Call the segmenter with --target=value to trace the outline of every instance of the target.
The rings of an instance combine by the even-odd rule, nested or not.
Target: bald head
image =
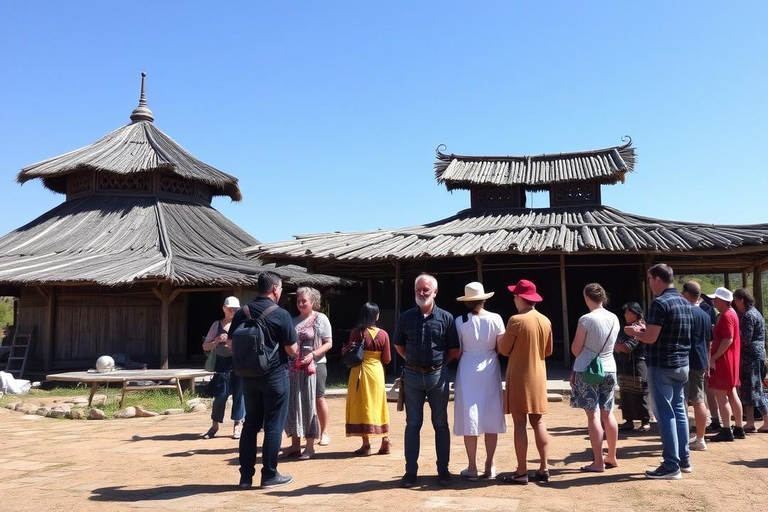
[[[698,282],[691,281],[687,282],[683,285],[683,295],[689,302],[693,304],[697,304],[700,298],[701,294],[701,288]]]

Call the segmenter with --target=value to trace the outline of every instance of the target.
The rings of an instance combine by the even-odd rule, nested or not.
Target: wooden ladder
[[[33,334],[34,330],[34,325],[27,333],[20,327],[16,329],[11,346],[8,360],[5,371],[12,374],[15,378],[20,379],[25,371]]]

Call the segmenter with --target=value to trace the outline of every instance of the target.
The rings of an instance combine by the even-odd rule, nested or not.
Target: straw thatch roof
[[[476,186],[495,186],[500,187],[521,186],[529,190],[545,190],[550,184],[584,181],[596,181],[602,184],[614,184],[619,181],[623,182],[625,174],[634,170],[636,155],[630,139],[625,145],[596,150],[531,156],[466,156],[442,153],[441,148],[446,148],[441,145],[436,152],[437,160],[434,165],[436,178],[439,183],[444,183],[449,190],[458,189],[469,189]]]
[[[16,285],[59,284],[92,284],[109,286],[128,285],[140,282],[166,281],[176,286],[251,286],[256,284],[258,273],[264,270],[274,270],[290,283],[323,286],[349,285],[351,281],[328,276],[308,274],[302,267],[288,266],[276,268],[245,257],[241,248],[258,242],[216,210],[205,205],[147,197],[125,197],[91,196],[65,202],[32,222],[0,238],[0,283]]]
[[[153,124],[153,115],[146,104],[144,89],[144,74],[142,74],[142,87],[139,105],[131,114],[131,123],[112,132],[92,144],[65,154],[45,160],[23,168],[16,178],[21,183],[40,177],[46,187],[56,192],[65,193],[67,176],[79,171],[90,170],[120,174],[129,174],[158,171],[163,171],[187,180],[202,182],[211,188],[212,195],[225,195],[238,202],[242,198],[237,179],[197,159]]]
[[[251,246],[245,252],[268,261],[308,261],[312,260],[360,262],[456,257],[487,254],[592,253],[599,252],[649,253],[724,250],[768,245],[768,224],[745,226],[725,226],[669,221],[628,214],[607,206],[487,211],[466,210],[444,220],[409,228],[348,233],[330,233],[299,236],[295,240]]]

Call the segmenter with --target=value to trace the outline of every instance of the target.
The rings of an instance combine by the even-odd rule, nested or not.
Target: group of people
[[[607,293],[599,283],[588,284],[582,292],[588,312],[580,318],[573,340],[572,407],[585,409],[593,461],[580,469],[599,473],[617,466],[618,430],[649,430],[652,415],[656,417],[663,447],[663,464],[645,473],[648,478],[681,478],[680,472],[691,472],[690,449],[706,449],[704,434],[708,421],[721,429],[709,441],[731,441],[755,430],[754,409],[758,409],[765,423],[758,431],[768,431],[768,407],[763,396],[761,371],[765,358],[765,325],[747,289],[732,292],[720,287],[713,296],[714,308],[720,313],[715,326],[696,282],[686,283],[682,295],[674,288],[672,268],[661,263],[648,270],[648,283],[655,296],[646,316],[637,302],[623,305],[625,328],[607,308]],[[535,308],[542,298],[528,279],[509,287],[517,312],[505,324],[500,316],[485,309],[485,301],[494,295],[477,282],[467,284],[459,300],[468,310],[456,318],[435,303],[439,285],[434,277],[424,273],[415,279],[415,306],[400,315],[392,343],[404,363],[402,382],[406,419],[404,442],[405,470],[400,483],[406,488],[417,485],[420,438],[426,400],[435,434],[436,461],[439,485],[450,485],[453,476],[449,471],[450,445],[448,364],[457,360],[453,435],[462,436],[468,461],[460,476],[469,480],[497,477],[494,459],[499,434],[507,431],[506,414],[511,414],[517,466],[500,479],[513,485],[549,481],[547,429],[542,417],[548,410],[545,358],[553,352],[552,323]],[[266,317],[268,348],[280,348],[266,376],[241,378],[232,373],[231,346],[233,331],[247,318],[233,296],[225,300],[223,320],[213,324],[202,348],[217,351],[216,373],[211,382],[213,424],[205,436],[214,437],[222,420],[227,396],[233,395],[234,436],[240,438],[240,487],[252,487],[255,471],[257,433],[263,429],[261,487],[268,488],[289,483],[292,478],[277,471],[278,458],[297,456],[304,461],[314,456],[314,444],[328,444],[328,411],[323,397],[327,373],[324,354],[333,346],[329,319],[320,311],[321,294],[310,287],[298,288],[296,298],[299,315],[293,318],[281,307]],[[391,359],[389,334],[376,326],[380,309],[369,301],[360,310],[358,321],[341,353],[363,343],[363,363],[350,369],[345,418],[347,436],[359,436],[363,442],[354,455],[371,455],[371,439],[382,439],[376,454],[390,454],[389,415],[386,399],[384,367]],[[277,273],[265,272],[258,277],[258,297],[247,306],[254,318],[281,300],[282,282]],[[539,458],[538,469],[527,471],[527,423],[532,429]],[[689,441],[686,401],[694,406],[697,435]],[[614,415],[614,390],[619,384],[624,424],[619,426]],[[486,454],[483,466],[478,466],[478,440],[482,435]],[[509,358],[505,378],[501,378],[500,354]],[[291,444],[281,451],[282,432],[291,437]],[[731,413],[735,419],[735,429],[730,428]],[[742,403],[748,419],[742,422]],[[307,441],[301,452],[301,438]]]

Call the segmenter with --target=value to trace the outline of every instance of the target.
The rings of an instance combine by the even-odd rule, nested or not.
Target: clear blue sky
[[[625,184],[603,188],[603,202],[631,213],[668,219],[728,224],[768,223],[765,147],[768,80],[768,2],[523,2],[411,1],[201,2],[197,1],[51,2],[0,2],[0,96],[4,101],[0,118],[0,234],[16,229],[65,199],[44,189],[38,180],[19,187],[14,176],[26,165],[87,145],[126,122],[138,99],[140,71],[148,72],[147,95],[157,126],[200,159],[239,178],[245,200],[215,199],[214,206],[262,241],[286,240],[295,234],[411,226],[447,217],[469,205],[468,192],[449,193],[433,179],[434,148],[444,142],[450,152],[465,154],[534,154],[599,148],[620,144],[622,135],[632,135],[640,160]]]

